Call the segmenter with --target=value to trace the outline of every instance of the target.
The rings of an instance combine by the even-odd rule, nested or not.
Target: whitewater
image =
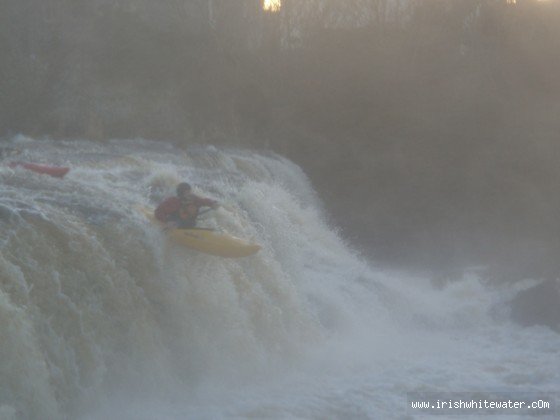
[[[408,407],[407,394],[422,392],[539,392],[560,400],[560,335],[545,327],[522,327],[510,322],[508,301],[535,282],[530,279],[513,285],[491,285],[469,272],[442,287],[434,287],[432,279],[378,268],[346,243],[327,219],[320,200],[301,167],[273,153],[202,146],[179,148],[168,143],[143,140],[114,140],[102,144],[81,140],[56,141],[17,136],[4,144],[22,151],[19,160],[72,167],[63,180],[1,164],[0,174],[0,419],[289,419],[413,419],[421,416]],[[264,247],[257,255],[242,259],[223,259],[168,244],[164,234],[138,211],[139,206],[152,208],[183,180],[193,184],[195,193],[218,200],[223,206],[200,217],[199,224],[259,242]],[[555,418],[556,413],[538,418]],[[524,418],[514,414],[503,418]]]

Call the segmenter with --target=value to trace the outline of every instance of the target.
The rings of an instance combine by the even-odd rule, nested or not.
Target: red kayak
[[[70,168],[66,167],[62,167],[45,165],[32,163],[22,162],[12,162],[8,165],[12,168],[18,167],[19,166],[37,173],[44,174],[59,178],[62,178],[69,172]]]

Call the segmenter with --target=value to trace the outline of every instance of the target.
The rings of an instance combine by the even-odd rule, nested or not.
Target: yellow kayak
[[[221,257],[230,258],[239,258],[253,255],[261,249],[260,245],[248,242],[242,239],[215,231],[211,229],[196,228],[190,229],[171,229],[167,231],[167,236],[175,243],[205,253]],[[163,224],[156,219],[152,211],[142,208],[141,211],[151,222],[162,226]]]

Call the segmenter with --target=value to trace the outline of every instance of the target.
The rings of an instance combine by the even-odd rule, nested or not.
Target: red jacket
[[[195,218],[198,214],[199,208],[205,206],[209,207],[213,206],[216,202],[215,200],[200,197],[193,194],[189,194],[186,200],[181,201],[177,196],[169,197],[159,204],[154,213],[155,217],[162,222],[167,222],[176,219],[186,219]]]

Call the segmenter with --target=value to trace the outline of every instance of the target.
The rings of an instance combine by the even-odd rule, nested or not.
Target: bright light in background
[[[280,10],[281,6],[281,0],[264,0],[263,7],[265,11],[273,12],[277,12]]]
[[[518,1],[519,0],[506,0],[506,3],[509,5],[516,5]],[[548,3],[554,1],[552,0],[534,0],[538,3]]]

